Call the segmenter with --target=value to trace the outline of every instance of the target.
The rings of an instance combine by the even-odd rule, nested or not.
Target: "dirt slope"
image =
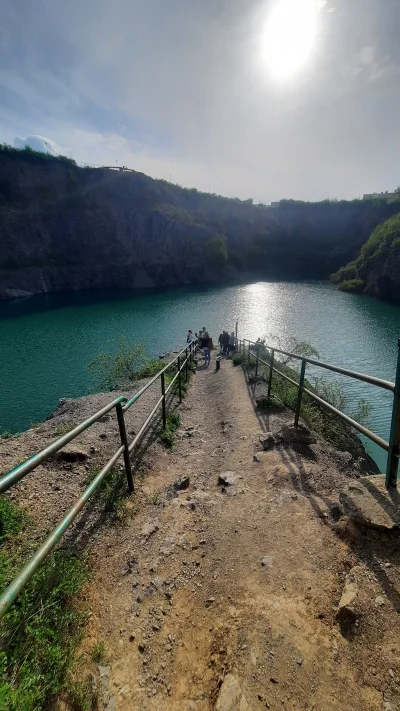
[[[224,360],[220,372],[200,367],[181,410],[182,431],[171,452],[153,442],[146,456],[147,476],[137,484],[135,513],[124,527],[108,528],[92,549],[97,573],[90,591],[91,618],[85,648],[98,639],[105,639],[109,662],[100,668],[104,707],[110,711],[209,711],[215,708],[222,681],[232,672],[243,694],[241,709],[283,709],[287,711],[336,711],[350,708],[354,711],[393,711],[398,696],[400,667],[398,537],[358,530],[350,524],[337,507],[339,490],[356,472],[349,458],[334,452],[321,442],[295,441],[287,414],[277,413],[263,421],[256,415],[243,371]],[[351,626],[341,628],[335,616],[349,570],[357,579],[356,612]],[[281,444],[270,451],[260,451],[259,438],[263,428],[282,435]],[[185,475],[190,478],[189,488],[175,492],[172,484]],[[220,474],[232,471],[228,486],[217,485]],[[239,702],[219,703],[223,711],[239,709]]]

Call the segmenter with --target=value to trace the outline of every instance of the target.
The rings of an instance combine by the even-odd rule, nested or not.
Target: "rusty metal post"
[[[121,403],[116,404],[116,410],[121,442],[124,447],[124,452],[123,452],[125,467],[127,478],[129,491],[132,492],[134,491],[134,485],[132,472],[129,452],[129,448],[127,438],[124,416]]]
[[[386,488],[396,488],[397,484],[398,466],[400,450],[400,338],[398,341],[398,352],[396,374],[391,424],[389,446],[387,458],[386,481]]]
[[[166,427],[166,406],[165,385],[165,375],[163,371],[161,374],[161,390],[163,399],[162,400],[162,414],[163,428],[165,431]]]
[[[270,368],[268,384],[268,396],[267,394],[268,400],[271,396],[272,382],[273,369],[274,365],[274,350],[272,347],[271,349]]]
[[[179,399],[180,402],[182,402],[182,386],[181,367],[181,361],[179,356],[177,361],[178,365],[178,374],[179,372],[178,379]]]
[[[294,426],[298,427],[302,401],[302,397],[304,389],[304,384],[306,364],[306,360],[302,359],[299,384],[297,402],[296,406]]]

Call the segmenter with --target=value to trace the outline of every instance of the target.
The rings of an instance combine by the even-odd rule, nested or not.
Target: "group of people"
[[[209,365],[211,360],[211,352],[214,348],[212,339],[205,326],[197,332],[193,333],[191,329],[188,330],[187,339],[187,343],[191,343],[198,339],[199,347],[203,349],[204,355],[204,360],[206,365]],[[218,341],[221,351],[226,355],[228,355],[236,350],[237,344],[237,339],[234,332],[230,333],[224,330],[220,335]]]
[[[233,330],[230,335],[225,329],[220,335],[218,341],[220,345],[221,351],[226,355],[228,355],[236,350],[237,343],[237,339]]]

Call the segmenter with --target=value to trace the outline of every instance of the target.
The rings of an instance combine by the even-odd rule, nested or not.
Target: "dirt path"
[[[148,475],[137,487],[138,512],[125,527],[109,531],[102,547],[94,551],[98,573],[91,592],[92,616],[86,646],[96,639],[105,639],[109,662],[101,670],[106,709],[176,711],[214,709],[221,684],[228,672],[234,674],[248,703],[239,708],[330,711],[350,708],[356,711],[392,711],[399,691],[399,626],[395,576],[385,594],[381,572],[386,564],[385,581],[390,579],[389,563],[357,553],[363,541],[338,537],[329,509],[337,497],[332,482],[340,482],[350,474],[333,466],[334,455],[321,445],[303,447],[303,453],[284,445],[255,455],[261,429],[251,401],[242,370],[225,360],[219,373],[200,367],[181,410],[182,434],[170,452],[153,443],[147,458]],[[360,599],[361,612],[354,636],[343,636],[335,616],[347,573],[357,564],[358,582],[368,594]],[[172,484],[183,475],[190,478],[189,488],[174,493]],[[220,473],[233,471],[233,485],[217,486]],[[284,415],[270,418],[269,428],[275,431],[284,425]],[[314,492],[318,477],[323,477],[326,485],[319,498]],[[397,543],[391,544],[391,559],[398,563]],[[221,706],[225,711],[239,709],[238,705]]]

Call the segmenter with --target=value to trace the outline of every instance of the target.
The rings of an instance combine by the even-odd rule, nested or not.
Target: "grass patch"
[[[125,471],[113,468],[102,481],[97,489],[96,494],[101,503],[105,512],[112,514],[114,521],[122,523],[126,518],[127,514],[127,481]],[[88,486],[90,483],[101,470],[101,467],[94,467],[89,470],[86,482]]]
[[[7,438],[11,437],[11,433],[7,431],[3,431],[1,432],[0,433],[0,440],[3,439],[9,439]]]
[[[44,708],[51,697],[66,689],[68,685],[68,673],[73,661],[76,649],[82,638],[86,614],[74,604],[74,599],[91,576],[86,560],[61,551],[56,551],[36,573],[0,622],[0,662],[0,711],[39,711]],[[32,532],[26,514],[5,496],[0,501],[0,525],[1,531],[0,564],[0,589],[4,589],[19,570],[30,551],[27,541]]]
[[[158,493],[154,493],[152,497],[152,504],[156,506],[158,506],[160,503],[160,497]]]
[[[68,433],[74,429],[75,425],[73,424],[62,424],[54,431],[54,435],[58,437],[64,436],[64,435]]]
[[[104,641],[97,640],[94,644],[91,650],[91,658],[93,662],[99,664],[103,663],[106,659],[106,654],[105,645]]]
[[[232,358],[232,364],[235,366],[243,364],[245,362],[246,358],[247,357],[240,353],[235,353]]]
[[[97,688],[94,687],[92,678],[88,677],[83,681],[70,680],[68,687],[68,694],[67,694],[70,707],[74,711],[97,711],[98,707],[98,693]]]
[[[176,413],[171,411],[167,413],[166,422],[166,428],[162,431],[160,436],[161,440],[166,447],[171,448],[176,436],[176,432],[180,425],[180,416]]]

